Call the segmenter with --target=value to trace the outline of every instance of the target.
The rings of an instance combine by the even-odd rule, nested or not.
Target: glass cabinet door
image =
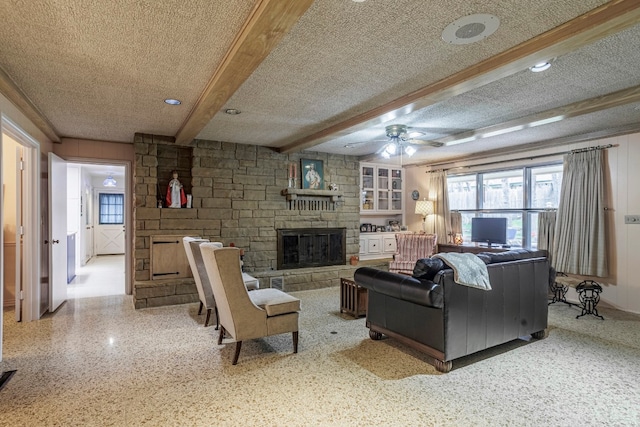
[[[382,211],[390,209],[389,190],[390,185],[389,174],[389,169],[387,168],[378,167],[377,170],[378,209],[378,210]]]
[[[373,190],[374,188],[374,168],[369,166],[363,166],[361,175],[362,177],[362,189],[369,189]]]
[[[391,169],[391,210],[398,211],[402,211],[402,192],[403,188],[402,177],[402,169]]]
[[[374,209],[374,191],[372,190],[363,190],[362,192],[361,205],[361,210],[368,211],[370,211]]]
[[[362,183],[361,187],[362,191],[361,196],[361,210],[365,210],[370,211],[376,209],[374,198],[375,193],[374,184],[375,184],[374,167],[368,166],[363,166],[361,169],[361,175]]]

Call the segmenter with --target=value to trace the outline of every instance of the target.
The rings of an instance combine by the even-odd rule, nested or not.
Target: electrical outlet
[[[640,224],[640,215],[625,215],[625,224]]]

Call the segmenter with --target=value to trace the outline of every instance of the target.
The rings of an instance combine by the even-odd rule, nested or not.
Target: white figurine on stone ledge
[[[173,179],[169,183],[167,190],[166,201],[168,207],[173,208],[180,208],[187,203],[187,199],[184,192],[183,186],[178,179],[178,172],[174,170],[172,173]]]

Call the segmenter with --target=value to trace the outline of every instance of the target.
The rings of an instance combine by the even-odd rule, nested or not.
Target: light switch
[[[625,215],[625,224],[640,224],[640,215]]]

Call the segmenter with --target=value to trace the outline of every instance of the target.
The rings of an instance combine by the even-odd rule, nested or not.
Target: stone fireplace
[[[346,264],[346,228],[305,228],[303,229],[279,229],[277,244],[277,270],[341,265]]]
[[[191,178],[192,209],[158,208],[157,195],[166,191],[164,182],[176,167],[176,156],[167,156],[174,139],[156,135],[136,134],[134,231],[135,241],[135,263],[134,304],[138,308],[199,301],[193,278],[177,278],[155,279],[151,264],[152,254],[152,239],[158,236],[198,236],[244,249],[244,270],[260,281],[262,287],[269,287],[272,279],[279,279],[287,292],[339,286],[341,277],[351,277],[355,268],[348,263],[349,257],[359,254],[359,162],[357,157],[322,153],[304,152],[304,158],[323,161],[325,183],[335,184],[340,191],[289,188],[287,164],[301,161],[302,153],[281,154],[267,147],[196,139],[189,145],[191,173],[184,172],[185,179]],[[295,237],[298,251],[278,261],[279,231],[317,229],[322,231],[313,245],[307,241],[313,238],[305,234]],[[301,262],[309,268],[292,268]],[[330,230],[338,230],[339,234],[331,234]],[[341,245],[341,251],[333,250]]]

